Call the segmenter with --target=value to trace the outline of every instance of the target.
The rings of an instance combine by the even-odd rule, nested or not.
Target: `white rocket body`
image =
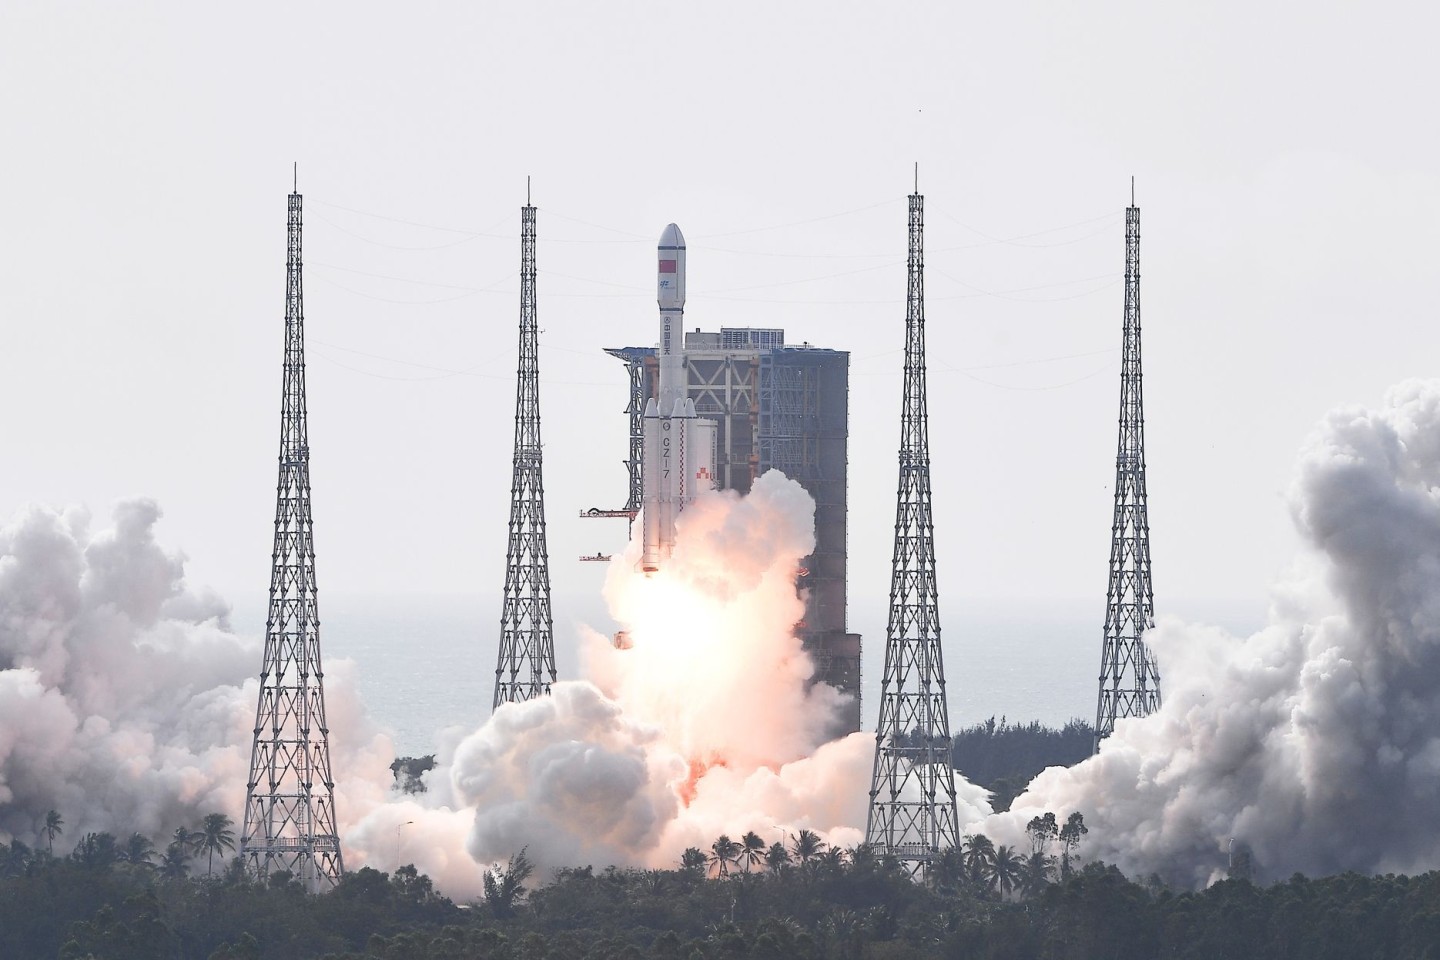
[[[700,491],[714,488],[716,445],[716,422],[697,417],[693,401],[688,396],[688,375],[684,358],[685,241],[677,225],[669,224],[662,235],[657,252],[657,297],[660,313],[657,396],[646,403],[643,421],[644,459],[643,478],[642,571],[653,574],[673,552],[676,518]]]

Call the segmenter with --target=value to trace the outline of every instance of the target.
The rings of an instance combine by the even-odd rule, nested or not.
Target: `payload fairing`
[[[678,516],[701,491],[714,488],[716,448],[716,422],[697,416],[693,400],[688,395],[688,375],[684,353],[684,320],[686,253],[685,241],[677,225],[671,223],[663,232],[657,251],[657,297],[660,314],[659,368],[656,395],[646,403],[643,421],[644,450],[641,569],[648,574],[659,570],[662,562],[671,556],[675,539],[675,526]]]

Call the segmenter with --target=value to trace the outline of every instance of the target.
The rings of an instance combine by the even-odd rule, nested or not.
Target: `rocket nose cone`
[[[667,226],[660,239],[659,244],[659,248],[685,248],[685,241],[679,227],[676,224],[672,223]]]

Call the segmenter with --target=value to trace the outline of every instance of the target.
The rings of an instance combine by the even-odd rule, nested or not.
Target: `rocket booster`
[[[652,574],[670,557],[674,546],[676,518],[700,491],[714,488],[717,425],[711,420],[698,418],[688,390],[688,376],[684,353],[684,319],[686,256],[685,240],[678,226],[672,223],[663,232],[657,250],[657,299],[660,315],[657,395],[646,402],[643,418],[643,442],[644,452],[641,569]]]
[[[663,232],[657,251],[657,299],[660,315],[658,407],[663,415],[672,415],[676,400],[688,397],[688,385],[683,352],[683,313],[685,301],[686,251],[684,238],[677,225],[671,223]]]

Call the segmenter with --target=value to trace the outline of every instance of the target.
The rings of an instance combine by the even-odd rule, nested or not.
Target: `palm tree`
[[[195,836],[195,849],[199,852],[206,852],[208,857],[207,868],[207,877],[213,876],[213,857],[217,852],[223,854],[236,848],[232,829],[233,821],[223,813],[213,813],[206,816],[202,822],[202,829]]]
[[[1023,892],[1030,896],[1037,895],[1050,881],[1050,877],[1054,867],[1055,859],[1037,850],[1026,858],[1022,867],[1020,887]]]
[[[183,879],[190,871],[190,852],[185,843],[175,839],[166,848],[166,855],[160,857],[160,876],[169,879]],[[189,833],[186,829],[182,828],[176,832],[177,837],[182,833],[189,837]]]
[[[1010,846],[1002,845],[995,850],[990,872],[991,887],[997,888],[1002,896],[1008,896],[1016,887],[1020,881],[1023,861]]]
[[[666,875],[664,871],[651,869],[642,871],[638,878],[638,886],[642,891],[651,896],[658,896],[664,892],[666,885],[665,881]]]
[[[695,847],[688,847],[682,853],[680,864],[681,871],[698,875],[704,869],[708,862],[708,858],[703,851]]]
[[[844,908],[833,909],[829,917],[820,923],[817,929],[828,947],[827,956],[861,956],[861,941],[864,933],[860,917],[851,910]]]
[[[56,836],[63,834],[64,821],[58,812],[52,809],[47,813],[43,832],[47,835],[48,845],[48,850],[53,856],[53,841]]]
[[[965,857],[960,848],[950,847],[942,851],[939,857],[932,861],[926,877],[938,890],[953,891],[961,887],[967,878],[967,873]]]
[[[862,843],[846,851],[852,871],[857,874],[870,874],[878,871],[881,866],[881,860],[873,846],[866,843]]]
[[[712,845],[712,856],[710,860],[711,865],[717,867],[718,876],[728,876],[728,864],[738,861],[743,846],[722,833]]]
[[[107,867],[117,861],[120,857],[115,837],[108,832],[92,833],[85,835],[72,852],[71,859],[78,863],[94,867]]]
[[[791,862],[791,856],[782,843],[778,841],[772,844],[766,853],[764,858],[767,870],[773,873],[778,873],[784,870]]]
[[[151,859],[156,851],[152,841],[139,832],[134,832],[126,842],[119,855],[120,860],[136,865],[146,867],[152,867]]]
[[[752,867],[764,861],[766,846],[764,840],[753,831],[749,831],[741,838],[742,850],[745,871],[749,873]]]
[[[183,857],[188,858],[194,850],[199,836],[183,827],[177,827],[172,837],[171,843],[167,849],[174,846]]]
[[[823,850],[816,859],[817,869],[830,876],[837,876],[842,875],[847,862],[845,850],[837,846],[831,846]]]
[[[983,834],[974,834],[963,837],[962,854],[968,877],[975,885],[984,887],[988,882],[995,853],[993,842]]]
[[[792,846],[793,857],[804,866],[821,853],[825,845],[816,833],[807,829],[801,829],[796,834]]]

